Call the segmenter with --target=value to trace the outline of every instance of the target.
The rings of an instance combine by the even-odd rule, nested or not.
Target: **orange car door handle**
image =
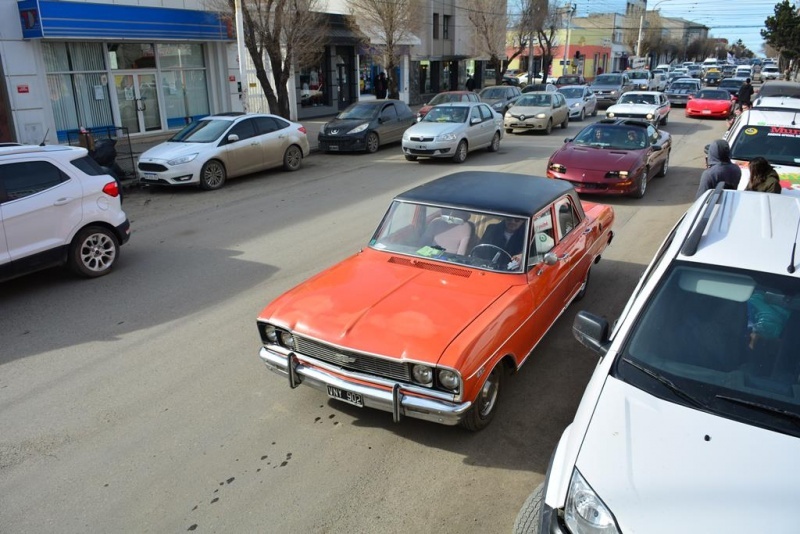
[[[72,201],[74,199],[67,197],[56,199],[53,204],[55,206],[59,206],[64,205]]]

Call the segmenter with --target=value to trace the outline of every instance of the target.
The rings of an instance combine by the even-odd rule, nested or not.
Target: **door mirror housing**
[[[583,345],[592,350],[600,356],[605,356],[610,346],[609,333],[609,324],[607,320],[603,318],[585,311],[579,311],[575,318],[572,329],[574,337]]]
[[[229,134],[227,138],[227,141],[230,143],[236,142],[240,139],[238,135],[236,134]]]

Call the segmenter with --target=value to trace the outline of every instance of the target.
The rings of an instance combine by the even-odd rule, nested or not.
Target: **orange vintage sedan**
[[[292,389],[302,384],[320,390],[331,398],[360,407],[372,408],[392,413],[394,422],[409,417],[480,431],[492,421],[504,378],[519,369],[568,305],[585,294],[591,269],[613,238],[614,211],[610,206],[581,201],[569,182],[509,173],[468,171],[444,176],[396,196],[366,248],[279,296],[261,312],[256,323],[263,346],[258,354],[268,369],[283,377]]]

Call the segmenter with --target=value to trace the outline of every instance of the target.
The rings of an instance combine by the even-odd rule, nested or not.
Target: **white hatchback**
[[[306,129],[300,124],[270,114],[246,114],[233,112],[210,116],[191,123],[167,141],[147,150],[140,156],[137,167],[140,182],[144,184],[165,185],[196,185],[205,190],[220,189],[229,178],[281,166],[287,171],[294,171],[300,168],[302,161],[310,152]]]
[[[695,202],[664,241],[613,327],[604,317],[580,311],[572,328],[577,339],[601,358],[587,386],[572,423],[565,430],[552,457],[545,480],[524,503],[515,523],[515,533],[711,533],[796,532],[800,473],[800,259],[793,251],[800,217],[796,199],[786,195],[723,190],[709,191]]]
[[[0,147],[0,281],[65,263],[77,274],[87,277],[97,277],[107,274],[118,259],[120,246],[130,238],[130,224],[122,208],[119,189],[116,180],[107,174],[89,157],[86,149],[78,147],[10,145]]]

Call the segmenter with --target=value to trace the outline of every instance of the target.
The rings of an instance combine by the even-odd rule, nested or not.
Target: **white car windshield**
[[[628,93],[619,98],[618,104],[637,104],[656,105],[656,95],[638,94],[632,94]]]
[[[561,88],[558,92],[562,93],[566,98],[571,99],[577,99],[583,97],[583,88]]]
[[[441,105],[433,108],[423,117],[423,122],[452,123],[461,123],[465,122],[468,115],[468,108],[463,106],[454,107],[456,106]]]
[[[758,156],[764,157],[773,165],[800,166],[800,128],[789,126],[748,125],[741,129],[731,144],[731,159],[743,161],[748,161]]]
[[[217,141],[222,134],[233,124],[232,121],[216,119],[204,119],[189,124],[167,141],[173,142],[196,143],[209,143]]]
[[[517,100],[514,107],[550,107],[552,102],[552,94],[532,94],[528,93]]]
[[[614,371],[615,377],[654,395],[725,417],[800,438],[800,350],[800,328],[800,280],[790,276],[678,262],[667,274],[627,338]]]
[[[514,217],[460,208],[409,202],[394,201],[369,244],[373,249],[415,258],[504,273],[519,273],[524,267],[529,233],[530,217]],[[537,234],[542,234],[543,238],[537,235],[537,251],[529,258],[531,263],[543,260],[543,255],[554,245],[552,223],[549,228],[537,227]]]

